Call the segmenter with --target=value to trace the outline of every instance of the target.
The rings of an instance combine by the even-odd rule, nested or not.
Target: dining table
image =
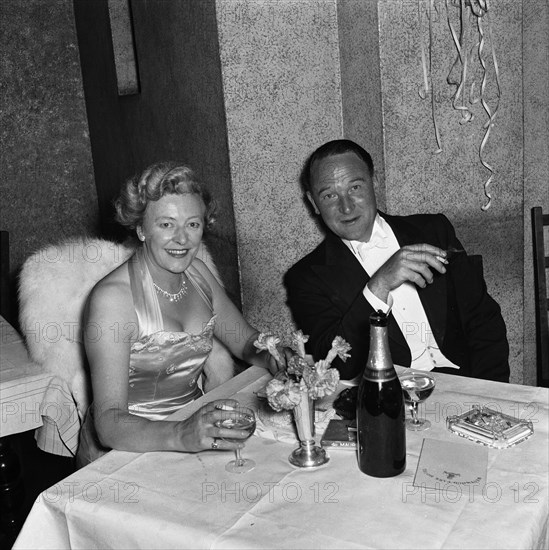
[[[4,317],[0,316],[0,497],[1,512],[0,525],[3,532],[13,537],[18,531],[24,519],[23,507],[25,496],[25,477],[18,453],[14,449],[13,439],[23,432],[33,432],[38,448],[49,453],[69,457],[75,454],[78,444],[80,422],[75,403],[66,381],[31,359],[22,336]],[[30,337],[43,337],[38,332]]]
[[[7,320],[0,316],[0,437],[4,438],[16,434],[33,430],[39,448],[46,452],[67,457],[74,456],[78,445],[80,422],[75,403],[66,380],[59,376],[46,370],[43,365],[37,363],[30,358],[23,338]],[[38,332],[30,337],[44,337]]]
[[[50,548],[325,548],[431,548],[548,549],[549,458],[549,389],[434,373],[437,386],[419,410],[432,424],[426,431],[406,431],[406,469],[398,476],[386,478],[369,477],[359,470],[356,449],[349,447],[327,447],[328,462],[315,468],[294,467],[287,458],[299,444],[285,411],[274,413],[264,398],[264,388],[272,376],[263,369],[251,367],[177,412],[170,419],[183,420],[207,402],[230,397],[254,409],[259,423],[255,433],[246,443],[242,455],[255,461],[255,469],[241,474],[226,472],[225,466],[235,453],[216,450],[193,453],[159,452],[136,453],[113,450],[38,495],[13,549]],[[479,448],[485,451],[485,483],[481,486],[440,485],[435,488],[415,484],[418,462],[426,443],[458,445],[462,457],[476,462]],[[446,419],[464,413],[477,404],[530,423],[534,434],[509,448],[486,447],[449,431]],[[334,417],[333,398],[348,385],[341,381],[336,394],[317,402],[316,441],[317,445],[327,422]]]

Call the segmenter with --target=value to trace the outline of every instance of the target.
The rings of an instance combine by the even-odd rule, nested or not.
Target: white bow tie
[[[365,243],[360,243],[359,250],[370,250],[374,248],[379,248],[383,249],[388,248],[387,237],[381,235],[375,234],[377,235],[373,235],[369,241]]]

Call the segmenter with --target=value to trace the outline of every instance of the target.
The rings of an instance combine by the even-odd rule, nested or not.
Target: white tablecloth
[[[4,318],[0,317],[0,436],[2,437],[31,430],[36,430],[35,436],[39,447],[44,451],[63,456],[73,456],[77,449],[80,424],[74,400],[65,381],[51,373],[45,372],[41,366],[34,363],[30,360],[22,338]]]
[[[249,440],[242,454],[257,461],[257,468],[246,474],[228,474],[223,467],[233,455],[215,451],[191,454],[165,452],[139,454],[114,451],[39,495],[14,548],[423,548],[547,548],[549,447],[548,442],[549,393],[546,389],[482,381],[447,375],[437,375],[437,385],[424,410],[434,426],[427,432],[407,433],[407,468],[401,476],[385,479],[370,478],[359,471],[354,451],[330,449],[330,463],[314,470],[295,469],[287,460],[294,446],[256,435]],[[534,423],[534,436],[512,448],[501,450],[489,449],[487,486],[484,494],[415,488],[412,484],[424,436],[471,446],[477,445],[446,431],[445,416],[469,410],[472,403],[488,404],[514,416],[527,417]],[[252,368],[205,397],[212,399],[236,394],[241,401],[256,403],[254,392],[266,383],[264,371]],[[201,404],[197,403],[175,414],[181,419]]]

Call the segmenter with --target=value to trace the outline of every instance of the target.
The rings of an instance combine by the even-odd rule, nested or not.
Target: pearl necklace
[[[180,290],[176,293],[170,293],[166,291],[161,288],[153,281],[153,285],[157,293],[161,295],[165,298],[171,302],[177,302],[181,300],[183,296],[187,295],[187,289],[186,282],[181,274],[181,286]]]

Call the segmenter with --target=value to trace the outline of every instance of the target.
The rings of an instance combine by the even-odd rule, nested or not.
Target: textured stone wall
[[[2,53],[1,104],[0,120],[2,149],[0,177],[1,207],[1,228],[10,232],[11,265],[14,273],[27,256],[37,248],[70,236],[94,233],[97,223],[97,197],[94,182],[89,140],[72,6],[72,0],[9,0],[0,4],[0,49]]]
[[[244,314],[251,323],[264,330],[270,329],[282,333],[290,328],[290,315],[285,306],[285,293],[281,279],[286,270],[320,241],[321,235],[303,203],[298,178],[305,157],[320,144],[342,134],[336,3],[332,0],[297,1],[293,0],[216,0],[227,126]]]
[[[544,213],[549,213],[549,37],[549,3],[545,0],[533,0],[523,3],[523,74],[524,104],[524,230],[525,238],[524,263],[524,384],[535,384],[535,315],[533,289],[533,282],[531,208],[535,206],[542,206]],[[545,230],[546,249],[549,253],[549,231]]]

